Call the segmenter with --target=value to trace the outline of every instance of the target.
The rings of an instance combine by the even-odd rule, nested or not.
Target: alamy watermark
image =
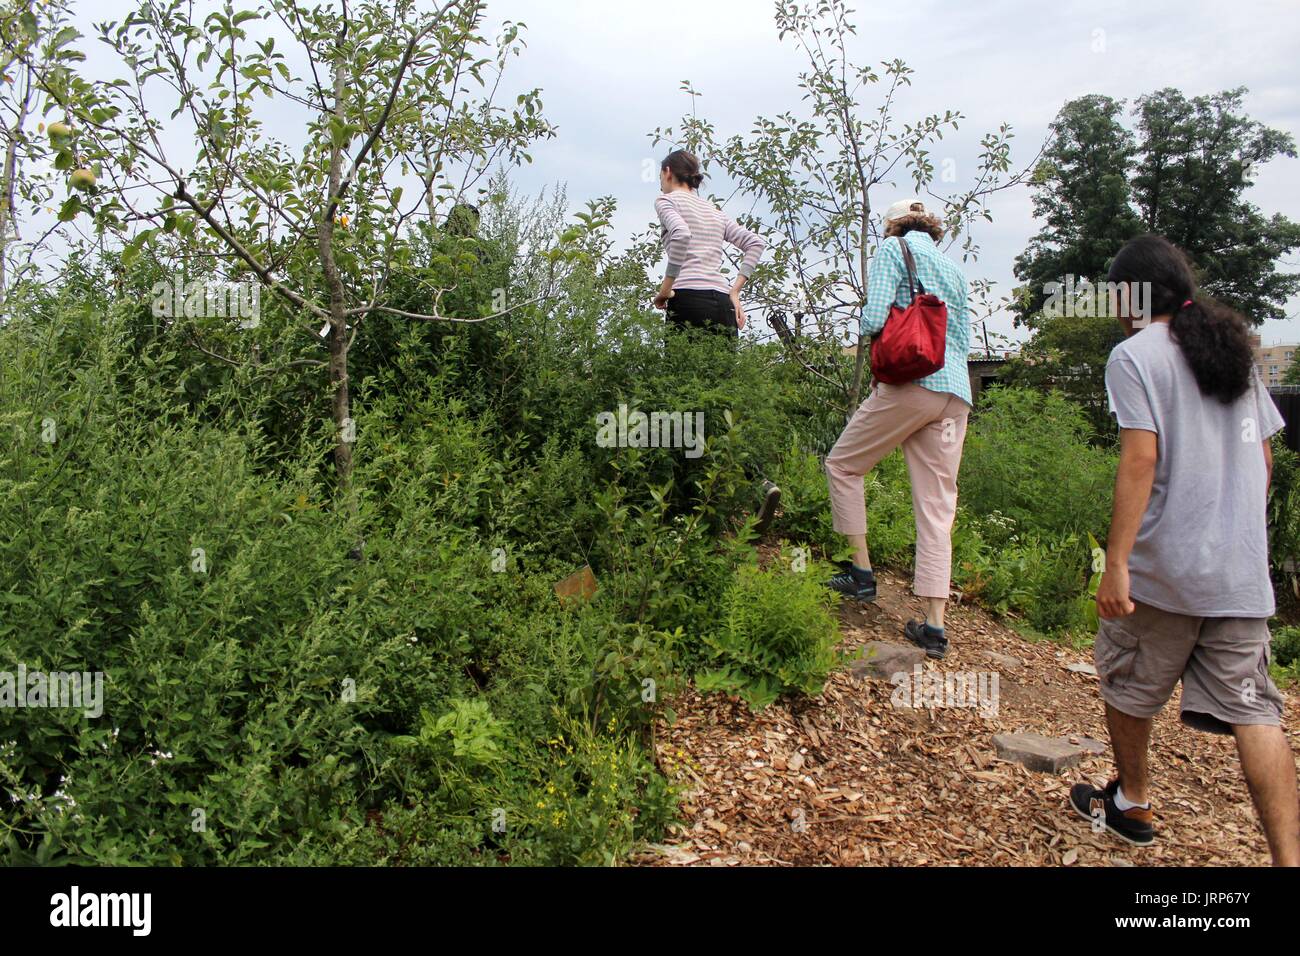
[[[72,885],[68,892],[54,894],[50,899],[51,911],[49,919],[51,927],[62,928],[92,927],[97,928],[129,928],[135,937],[150,936],[152,894],[147,892],[112,893],[104,892],[81,892],[79,885]]]
[[[653,412],[649,414],[639,411],[630,411],[624,403],[614,412],[601,412],[596,417],[597,432],[596,443],[599,448],[664,448],[683,449],[686,458],[697,459],[704,454],[704,412]]]
[[[103,684],[104,676],[102,672],[58,672],[30,671],[21,663],[16,672],[0,671],[0,708],[58,708],[81,709],[88,718],[98,718],[103,713]]]
[[[1042,309],[1044,315],[1051,317],[1082,317],[1111,318],[1130,317],[1135,328],[1143,328],[1151,322],[1152,283],[1094,282],[1085,277],[1080,279],[1071,274],[1066,274],[1063,282],[1048,282],[1042,288],[1047,297]]]
[[[240,329],[254,329],[260,324],[260,284],[252,281],[243,281],[210,283],[198,279],[183,283],[178,276],[172,282],[158,281],[151,289],[153,315],[157,318],[215,318],[240,319]]]
[[[926,671],[917,663],[911,672],[900,671],[893,674],[890,681],[896,686],[891,696],[891,704],[898,709],[977,709],[982,717],[996,717],[999,709],[1000,680],[998,672],[958,672]]]

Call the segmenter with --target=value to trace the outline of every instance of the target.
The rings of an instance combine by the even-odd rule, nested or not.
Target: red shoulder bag
[[[872,374],[876,380],[889,384],[904,384],[937,372],[945,366],[947,305],[935,295],[927,292],[916,273],[915,264],[911,250],[903,237],[898,237],[907,269],[912,301],[905,309],[892,304],[883,330],[872,340],[870,351]]]

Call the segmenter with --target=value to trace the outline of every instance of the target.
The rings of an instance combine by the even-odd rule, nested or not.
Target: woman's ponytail
[[[1244,320],[1238,313],[1212,300],[1192,301],[1175,312],[1170,323],[1171,333],[1190,366],[1201,392],[1226,404],[1234,402],[1249,390],[1253,373],[1254,358]]]
[[[1201,393],[1229,405],[1250,390],[1254,361],[1245,319],[1237,312],[1208,298],[1197,296],[1193,271],[1183,251],[1158,235],[1143,235],[1128,242],[1116,256],[1109,270],[1108,281],[1117,284],[1139,284],[1147,290],[1145,298],[1150,315],[1171,315],[1170,334],[1189,364]]]

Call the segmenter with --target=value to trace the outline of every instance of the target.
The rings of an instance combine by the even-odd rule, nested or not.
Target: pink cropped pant
[[[910,478],[917,537],[913,591],[920,597],[949,598],[951,574],[951,533],[957,508],[957,481],[970,407],[955,395],[931,391],[913,383],[897,386],[877,383],[866,401],[862,403],[825,461],[835,531],[847,535],[867,534],[864,476],[901,444]]]

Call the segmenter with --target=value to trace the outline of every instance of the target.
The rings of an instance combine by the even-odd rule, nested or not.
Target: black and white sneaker
[[[877,595],[877,586],[874,573],[870,571],[863,572],[850,564],[847,569],[831,577],[826,583],[827,587],[847,597],[863,602],[875,602]]]
[[[941,634],[937,635],[924,621],[909,620],[905,626],[904,633],[907,640],[925,651],[928,657],[935,659],[943,659],[946,655],[948,648],[948,639]]]
[[[1081,783],[1074,786],[1070,793],[1070,804],[1078,815],[1090,821],[1098,828],[1102,825],[1112,833],[1135,846],[1149,846],[1154,843],[1153,810],[1149,807],[1134,807],[1121,812],[1114,801],[1120,783],[1118,779],[1112,781],[1103,789],[1098,789],[1088,783]]]

